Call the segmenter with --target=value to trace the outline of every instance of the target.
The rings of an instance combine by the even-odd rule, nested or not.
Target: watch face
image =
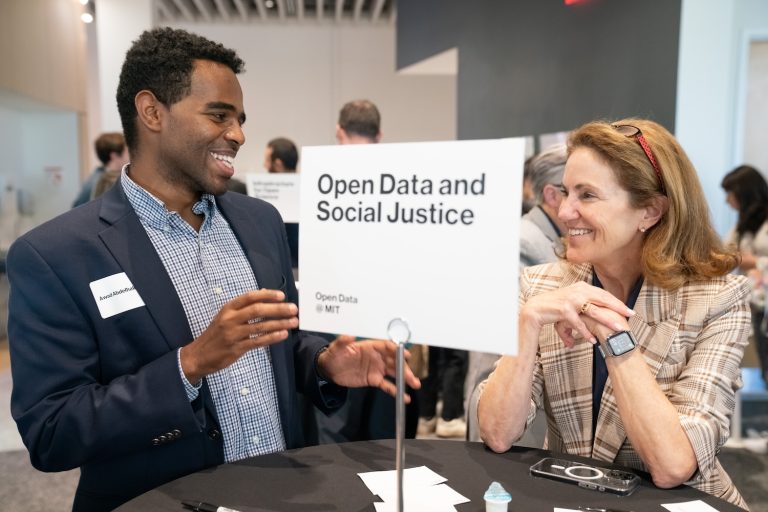
[[[608,338],[607,343],[609,344],[614,356],[618,356],[626,353],[635,348],[636,344],[629,332],[625,331],[616,334]]]

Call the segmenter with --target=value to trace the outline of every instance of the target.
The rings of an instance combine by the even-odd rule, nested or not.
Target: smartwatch
[[[636,348],[637,342],[631,332],[626,330],[617,332],[607,337],[603,343],[599,344],[598,348],[604,357],[617,357],[632,351]]]

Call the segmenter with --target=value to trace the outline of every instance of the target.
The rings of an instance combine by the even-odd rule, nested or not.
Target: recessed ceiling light
[[[275,2],[272,0],[266,0],[265,5],[267,8],[271,9],[275,7]]]
[[[94,18],[92,14],[86,12],[81,14],[81,20],[85,23],[92,23],[94,19]]]

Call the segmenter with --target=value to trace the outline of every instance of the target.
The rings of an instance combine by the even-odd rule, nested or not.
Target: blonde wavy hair
[[[589,122],[570,133],[568,141],[568,155],[578,148],[585,147],[596,151],[612,169],[620,186],[629,192],[631,205],[637,208],[649,206],[655,197],[666,195],[669,207],[657,224],[646,232],[641,257],[642,270],[646,280],[663,288],[674,289],[688,282],[726,275],[740,263],[740,256],[733,248],[725,247],[712,226],[705,196],[695,169],[679,143],[664,127],[650,120],[630,118],[613,122],[601,121]],[[630,125],[639,128],[648,143],[661,171],[664,193],[654,170],[636,137],[627,137],[613,127],[620,125]]]

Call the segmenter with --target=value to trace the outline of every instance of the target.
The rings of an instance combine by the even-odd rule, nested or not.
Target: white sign
[[[462,349],[509,354],[517,353],[517,324],[519,245],[524,139],[504,139],[500,140],[305,147],[302,151],[300,238],[300,328],[323,332],[387,339],[387,325],[398,316],[408,322],[412,342]]]
[[[249,196],[256,197],[271,203],[279,211],[285,223],[299,223],[299,175],[295,173],[248,173],[246,183],[247,192]]]

